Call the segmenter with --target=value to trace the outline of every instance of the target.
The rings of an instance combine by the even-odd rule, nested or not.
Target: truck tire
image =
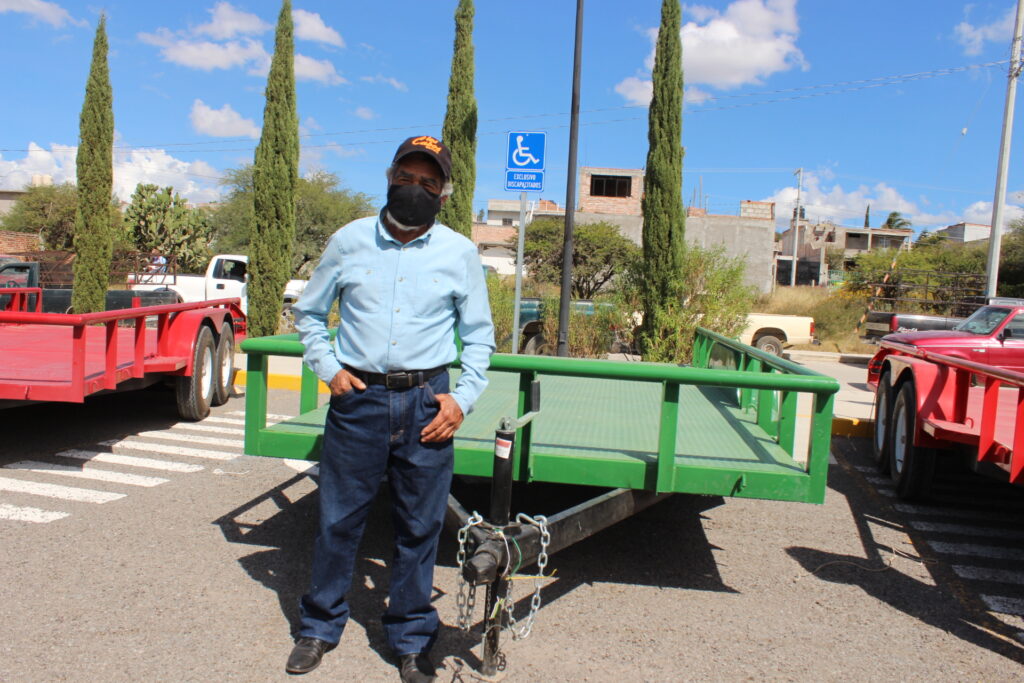
[[[524,347],[523,353],[527,355],[551,355],[550,348],[544,339],[543,335],[539,334],[535,334],[528,339]]]
[[[777,356],[781,356],[783,345],[783,341],[772,335],[763,335],[756,340],[754,346],[759,350]]]
[[[230,397],[233,386],[232,380],[234,371],[234,339],[233,328],[230,322],[226,322],[222,325],[219,339],[216,346],[215,361],[216,370],[214,388],[211,404],[216,407],[225,404]]]
[[[874,411],[875,415],[872,445],[875,463],[880,473],[885,474],[889,472],[890,467],[889,444],[889,432],[893,405],[892,388],[889,382],[890,372],[885,372],[880,376],[875,395]]]
[[[184,420],[200,421],[209,415],[215,387],[216,371],[215,359],[216,353],[213,335],[209,328],[204,325],[200,327],[194,344],[192,374],[188,376],[180,376],[176,378],[176,389],[178,412]]]
[[[926,497],[930,489],[935,467],[935,452],[931,449],[915,446],[913,442],[916,423],[916,390],[912,380],[904,383],[899,390],[893,407],[889,429],[890,475],[899,497],[905,500],[917,500]]]

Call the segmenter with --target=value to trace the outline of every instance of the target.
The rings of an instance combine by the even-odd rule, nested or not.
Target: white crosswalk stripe
[[[1018,598],[1011,598],[1002,596],[982,595],[981,598],[992,611],[1004,614],[1008,614],[1016,616],[1024,616],[1024,599]]]
[[[238,447],[242,445],[238,439],[225,439],[213,437],[208,437],[182,433],[171,430],[155,430],[139,432],[134,436],[141,438],[155,438],[167,440],[182,441],[186,441],[190,443],[219,446]]]
[[[7,469],[56,475],[67,477],[121,484],[133,486],[151,487],[166,483],[168,479],[132,474],[127,474],[93,467],[88,463],[78,466],[32,461],[20,461],[3,466]]]
[[[934,541],[929,541],[929,545],[937,552],[941,554],[962,555],[995,559],[1024,560],[1024,549],[961,543],[953,543]]]
[[[915,520],[909,521],[910,527],[923,531],[957,534],[981,537],[987,537],[1007,539],[1024,539],[1024,531],[962,524],[943,523]]]
[[[170,430],[174,432],[190,432],[194,431],[208,433],[217,433],[227,435],[244,436],[244,429],[240,427],[222,426],[206,425],[198,423],[187,423],[183,422],[176,425]]]
[[[104,463],[174,472],[190,473],[204,470],[204,466],[196,464],[159,460],[141,457],[120,455],[113,453],[74,449],[57,452],[57,456]]]
[[[103,504],[124,498],[127,494],[101,491],[41,483],[25,480],[4,477],[0,477],[0,491],[36,495],[70,501]]]
[[[277,422],[287,420],[294,416],[288,415],[269,413],[267,413],[266,417],[267,417],[268,422],[273,421]],[[245,411],[232,411],[227,413],[228,415],[245,416]]]
[[[957,575],[967,579],[1001,583],[1017,584],[1024,585],[1024,572],[983,567],[959,565],[954,565],[952,568]]]
[[[0,503],[0,519],[34,523],[47,523],[67,517],[71,513],[45,510],[28,506],[17,506]]]
[[[140,451],[148,453],[159,453],[167,455],[183,456],[216,460],[232,460],[240,456],[236,453],[205,449],[198,449],[140,440],[130,437],[125,439],[100,442],[100,445],[109,446],[116,450]]]

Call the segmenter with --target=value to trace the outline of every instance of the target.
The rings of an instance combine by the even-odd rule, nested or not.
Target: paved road
[[[678,496],[556,555],[533,638],[506,645],[510,681],[580,681],[898,678],[908,680],[1009,680],[1019,676],[1024,658],[1020,524],[1024,511],[1022,490],[972,480],[968,494],[943,483],[943,507],[903,505],[870,469],[864,440],[836,437],[826,503],[822,506]],[[0,449],[0,596],[4,617],[0,632],[0,681],[284,680],[283,665],[296,621],[296,600],[305,587],[317,504],[313,480],[276,460],[241,456],[241,400],[234,399],[199,426],[174,420],[173,393],[148,391],[97,399],[83,406],[39,406],[2,412],[5,440]],[[374,510],[358,566],[353,621],[341,645],[308,680],[395,680],[378,619],[386,594],[389,523],[383,500]],[[441,547],[435,600],[445,624],[436,652],[477,662],[477,639],[455,630],[455,544],[449,534]],[[271,392],[271,413],[294,414],[295,393]],[[525,609],[528,589],[517,585],[520,610]],[[449,657],[443,680],[451,680],[454,663]]]

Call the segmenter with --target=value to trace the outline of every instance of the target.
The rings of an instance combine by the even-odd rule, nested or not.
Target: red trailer
[[[874,455],[881,471],[888,471],[900,496],[907,500],[927,495],[938,457],[961,457],[976,471],[1019,485],[1024,485],[1024,427],[1018,429],[1024,422],[1024,374],[929,351],[916,346],[883,340],[881,345],[892,350],[879,364],[875,403]]]
[[[245,317],[236,298],[191,303],[145,306],[103,312],[79,314],[42,313],[43,290],[32,287],[3,288],[5,303],[0,311],[0,408],[41,401],[80,402],[98,393],[139,389],[168,379],[175,384],[179,414],[187,420],[201,420],[209,414],[210,406],[226,403],[230,393],[235,341],[245,337]]]

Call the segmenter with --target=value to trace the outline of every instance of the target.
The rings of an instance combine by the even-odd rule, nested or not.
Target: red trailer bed
[[[40,313],[42,291],[36,288],[5,288],[4,295],[11,295],[4,310],[0,310],[0,401],[46,401],[79,402],[99,391],[141,387],[171,376],[178,386],[179,411],[185,418],[202,419],[212,406],[225,402],[230,388],[235,340],[245,336],[245,319],[235,299],[143,307],[81,315]]]

